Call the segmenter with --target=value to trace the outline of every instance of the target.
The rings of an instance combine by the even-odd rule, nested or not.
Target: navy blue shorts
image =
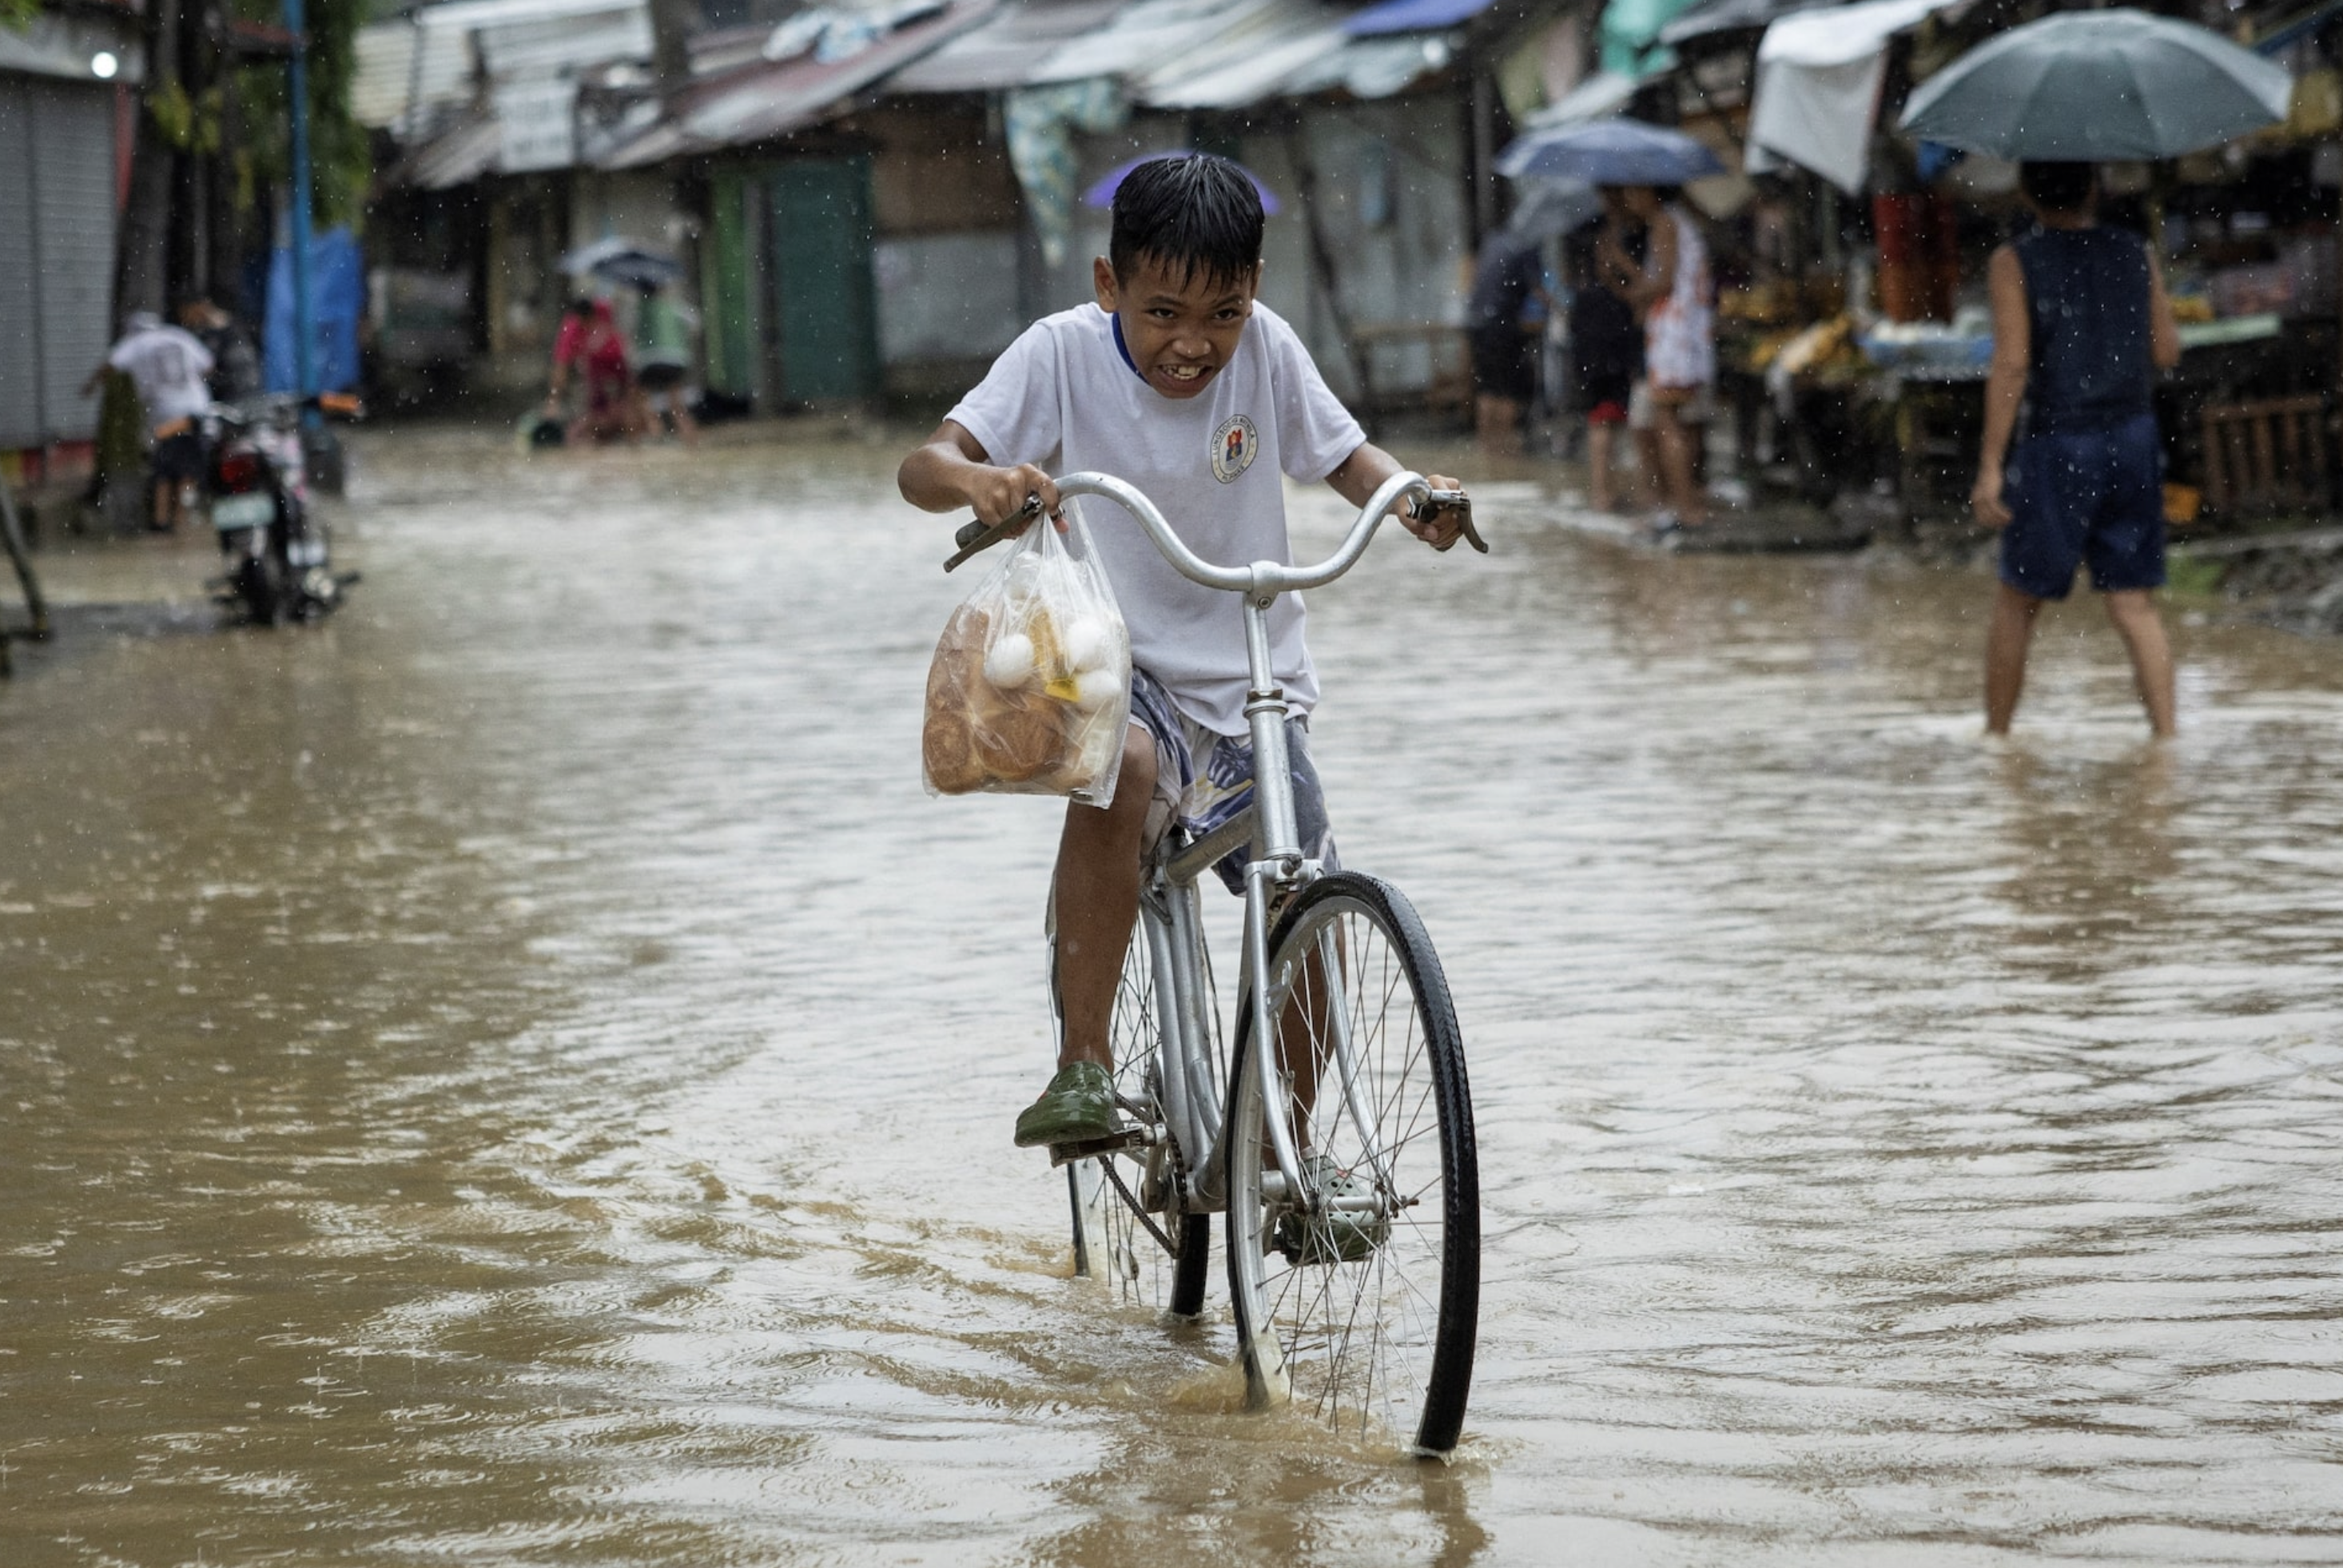
[[[2078,565],[2088,563],[2093,588],[2103,592],[2151,589],[2166,582],[2164,515],[2158,431],[2153,414],[2144,414],[2107,429],[2032,435],[2020,444],[2008,467],[2005,496],[2014,518],[2002,531],[2000,580],[2034,598],[2066,599]]]

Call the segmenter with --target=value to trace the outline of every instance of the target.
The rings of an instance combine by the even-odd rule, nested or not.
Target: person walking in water
[[[129,375],[145,407],[154,442],[150,462],[152,505],[149,528],[160,533],[175,529],[194,498],[203,477],[205,446],[197,423],[212,400],[206,378],[215,364],[210,351],[186,329],[166,325],[152,311],[136,311],[127,316],[123,335],[81,388],[84,397],[95,394],[109,368]]]
[[[1654,434],[1664,505],[1653,519],[1654,531],[1661,534],[1706,522],[1706,505],[1691,434],[1682,414],[1715,379],[1714,311],[1706,246],[1698,229],[1673,197],[1675,193],[1647,186],[1621,187],[1617,199],[1618,211],[1644,226],[1648,243],[1641,263],[1630,256],[1615,226],[1605,234],[1597,256],[1614,286],[1643,317],[1644,333],[1644,377],[1636,388],[1636,401],[1644,405]]]
[[[691,336],[699,325],[699,316],[675,299],[667,284],[645,281],[639,285],[634,338],[637,389],[642,403],[637,417],[645,432],[657,430],[664,420],[687,445],[697,445],[698,428],[681,391],[690,366]]]
[[[2166,580],[2159,438],[2151,399],[2155,374],[2179,360],[2178,332],[2155,252],[2137,236],[2097,223],[2093,165],[2037,162],[2021,165],[2020,186],[2035,226],[1992,255],[1988,272],[1995,331],[1980,466],[1970,504],[1980,525],[2001,531],[1999,580],[1986,648],[1986,730],[2006,734],[2021,695],[2030,637],[2043,601],[2065,599],[2083,563],[2128,652],[2151,729],[2159,738],[2175,732],[2175,679],[2166,633],[2152,595]],[[2012,450],[2022,404],[2027,429]]]

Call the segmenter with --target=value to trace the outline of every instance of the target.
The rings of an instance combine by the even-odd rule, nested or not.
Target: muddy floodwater
[[[2343,1541],[2343,648],[2176,613],[2184,737],[2148,748],[2115,638],[2085,601],[2046,619],[2016,740],[1986,745],[1975,709],[1986,578],[1873,559],[1664,557],[1584,536],[1529,481],[1484,487],[1493,557],[1434,556],[1393,531],[1311,610],[1326,697],[1313,737],[1345,859],[1411,891],[1448,964],[1474,1079],[1487,1228],[1479,1376],[1457,1461],[1430,1466],[1240,1411],[1219,1262],[1203,1325],[1170,1332],[1071,1272],[1064,1186],[1009,1130],[1048,1071],[1039,929],[1058,811],[1041,800],[929,799],[916,744],[927,652],[968,579],[938,571],[950,528],[896,500],[892,446],[848,440],[518,457],[503,437],[420,430],[364,437],[340,537],[367,579],[329,626],[266,635],[89,606],[129,579],[206,570],[192,541],[55,561],[67,637],[0,691],[0,1563],[46,1564],[1679,1563],[2338,1563]],[[1329,496],[1296,494],[1300,548],[1318,554],[1347,519]]]

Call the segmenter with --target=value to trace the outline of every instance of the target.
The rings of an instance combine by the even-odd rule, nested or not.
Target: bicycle
[[[1181,1320],[1202,1312],[1212,1213],[1224,1213],[1226,1271],[1250,1409],[1290,1402],[1350,1434],[1373,1438],[1378,1426],[1420,1453],[1443,1456],[1456,1446],[1468,1399],[1477,1328],[1480,1222],[1475,1141],[1461,1036],[1439,959],[1412,906],[1394,887],[1361,872],[1327,869],[1302,855],[1290,782],[1286,700],[1271,670],[1266,613],[1281,594],[1324,587],[1347,573],[1397,504],[1455,511],[1473,548],[1485,552],[1463,492],[1433,492],[1421,475],[1396,474],[1375,492],[1335,554],[1313,567],[1212,565],[1193,555],[1144,495],[1118,478],[1087,472],[1058,480],[1061,497],[1101,497],[1131,513],[1170,562],[1193,582],[1244,595],[1255,806],[1195,842],[1175,825],[1151,852],[1111,1027],[1118,1097],[1129,1126],[1111,1140],[1052,1148],[1053,1164],[1067,1167],[1078,1274],[1102,1261],[1122,1292]],[[1225,1050],[1196,879],[1237,850],[1246,851],[1242,952],[1232,1042]],[[1038,515],[1038,498],[1017,518],[963,528],[948,570]]]

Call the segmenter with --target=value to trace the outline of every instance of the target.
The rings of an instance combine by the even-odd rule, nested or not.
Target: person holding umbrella
[[[642,433],[641,410],[633,390],[632,368],[624,335],[618,329],[608,301],[584,295],[573,298],[566,307],[555,346],[544,415],[548,419],[559,417],[569,377],[575,372],[583,384],[585,407],[568,427],[566,440],[572,444],[585,440],[608,441],[634,437]]]
[[[1596,254],[1614,287],[1643,318],[1644,339],[1643,376],[1634,391],[1643,409],[1631,407],[1630,424],[1643,412],[1654,437],[1664,506],[1654,519],[1654,531],[1663,534],[1706,523],[1706,506],[1690,433],[1681,413],[1715,380],[1714,311],[1706,250],[1698,230],[1673,198],[1674,192],[1644,185],[1619,189],[1618,210],[1644,226],[1646,256],[1640,265],[1628,255],[1616,230],[1607,230]]]
[[[1597,265],[1644,323],[1644,387],[1637,403],[1648,409],[1648,423],[1657,440],[1665,505],[1654,518],[1655,530],[1663,534],[1707,520],[1690,433],[1680,415],[1715,379],[1714,315],[1705,247],[1698,230],[1674,198],[1678,186],[1724,171],[1715,154],[1696,138],[1676,130],[1621,117],[1532,132],[1506,146],[1495,163],[1499,173],[1513,179],[1578,180],[1616,191],[1619,210],[1644,226],[1648,246],[1640,265],[1614,236],[1598,248]]]
[[[2032,627],[2043,600],[2065,598],[2077,566],[2086,563],[2127,648],[2152,730],[2160,738],[2175,731],[2173,661],[2151,592],[2165,581],[2159,451],[2150,393],[2157,370],[2177,363],[2180,345],[2154,246],[2096,223],[2096,162],[2174,158],[2284,120],[2294,85],[2287,71],[2197,25],[2127,8],[2056,14],[1996,35],[1920,86],[1901,121],[1906,134],[2020,162],[2021,186],[2036,226],[1994,254],[1989,271],[1996,333],[1983,448],[1971,506],[1980,524],[2002,531],[2001,572],[1986,651],[1986,730],[2006,734],[2021,693]],[[2012,450],[2022,405],[2030,424]]]

